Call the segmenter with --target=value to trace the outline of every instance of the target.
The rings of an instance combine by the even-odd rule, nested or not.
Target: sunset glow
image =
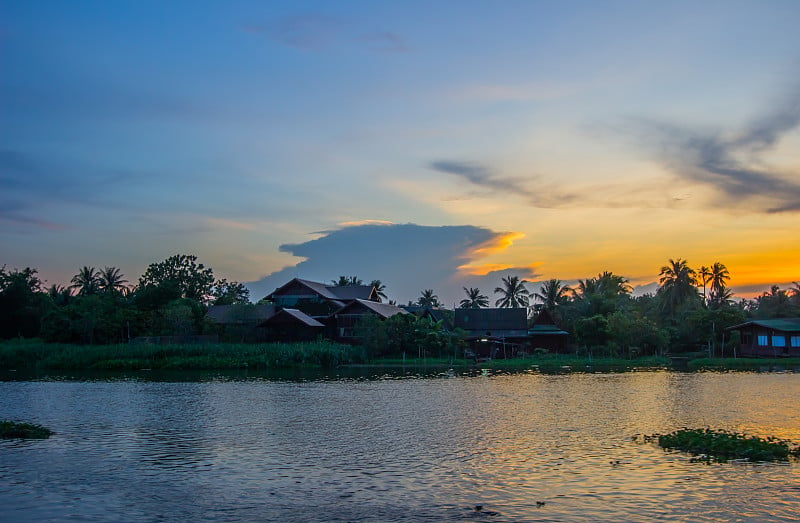
[[[800,279],[800,5],[795,1],[616,3],[614,9],[595,2],[493,4],[314,2],[155,3],[143,2],[3,2],[0,6],[0,252],[7,267],[36,267],[46,283],[66,284],[82,265],[118,267],[134,282],[150,264],[177,253],[193,253],[222,277],[248,283],[255,295],[289,274],[328,281],[344,274],[385,281],[390,297],[403,302],[432,287],[447,304],[456,302],[465,285],[492,290],[506,274],[514,273],[536,284],[552,277],[569,283],[610,270],[649,290],[669,258],[684,258],[695,268],[718,261],[728,265],[735,297],[750,297]]]

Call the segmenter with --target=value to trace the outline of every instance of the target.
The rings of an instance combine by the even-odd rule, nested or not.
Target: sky
[[[502,276],[525,277],[532,292],[551,277],[570,284],[608,270],[626,277],[641,290],[653,290],[661,265],[680,257],[696,268],[719,261],[727,265],[736,297],[747,297],[800,278],[800,1],[780,1],[390,1],[20,1],[0,0],[0,264],[10,268],[34,267],[48,284],[66,285],[82,266],[118,267],[133,284],[148,266],[176,254],[194,254],[219,277],[247,283],[255,301],[295,276],[325,282],[346,275],[384,282],[388,296],[403,304],[431,288],[448,307],[464,298],[464,286],[478,287],[494,301]]]

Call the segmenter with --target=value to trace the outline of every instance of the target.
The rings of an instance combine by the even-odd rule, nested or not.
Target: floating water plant
[[[785,461],[792,457],[800,457],[800,448],[788,441],[772,437],[761,438],[724,430],[708,429],[689,429],[685,428],[668,434],[656,434],[645,438],[646,441],[657,441],[662,448],[670,450],[678,450],[689,453],[696,457],[692,460],[707,462],[726,462],[730,460],[745,460],[751,462]]]
[[[15,422],[6,420],[0,421],[0,438],[5,439],[45,439],[50,437],[54,433],[50,429],[36,424]]]

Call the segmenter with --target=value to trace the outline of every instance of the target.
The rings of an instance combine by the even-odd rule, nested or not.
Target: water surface
[[[666,453],[654,445],[632,442],[632,435],[665,432],[686,426],[721,428],[800,441],[800,373],[680,373],[663,371],[610,374],[443,376],[433,378],[282,380],[216,378],[198,382],[126,380],[108,381],[0,381],[0,418],[39,422],[58,432],[46,441],[0,441],[0,521],[731,521],[796,521],[800,515],[800,471],[797,464],[697,464],[681,453]]]

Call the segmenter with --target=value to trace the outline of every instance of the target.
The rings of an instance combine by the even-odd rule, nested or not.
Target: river
[[[0,440],[0,521],[254,521],[312,522],[317,521],[404,522],[424,521],[563,522],[630,521],[795,521],[800,518],[800,466],[797,462],[778,464],[706,464],[690,462],[689,456],[631,439],[636,434],[662,433],[685,427],[711,427],[800,441],[800,373],[687,373],[659,371],[609,374],[533,374],[348,377],[326,376],[298,380],[243,376],[209,376],[194,382],[175,379],[8,380],[0,382],[0,418],[40,423],[57,431],[49,440]]]

